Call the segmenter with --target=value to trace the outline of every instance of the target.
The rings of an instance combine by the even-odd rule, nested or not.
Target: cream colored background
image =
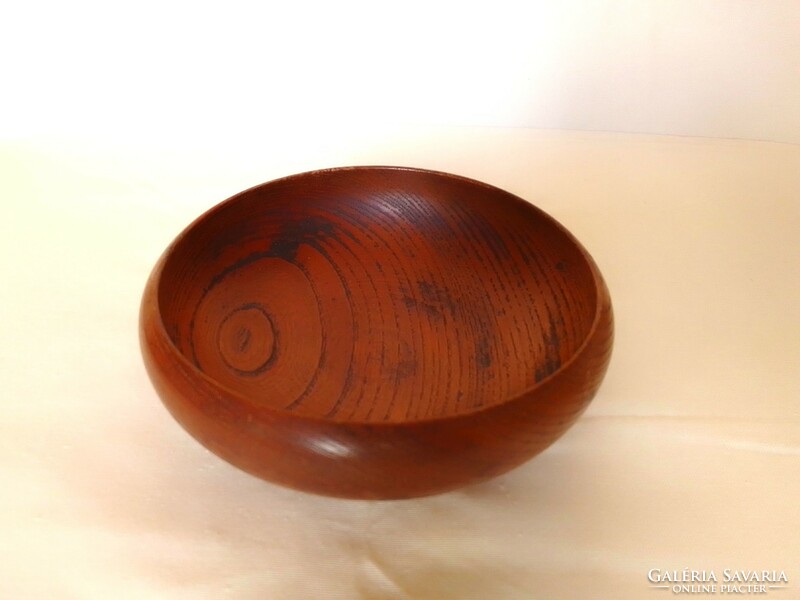
[[[65,146],[56,142],[5,144],[0,159],[3,202],[0,222],[3,406],[0,421],[0,598],[399,599],[659,598],[668,592],[648,589],[648,569],[786,569],[793,594],[800,593],[800,425],[798,365],[800,358],[800,147],[773,143],[499,129],[439,128],[363,132],[337,148],[313,145],[318,132],[297,132],[294,146],[238,154],[232,149],[200,149],[174,156],[150,148]],[[273,176],[326,164],[411,164],[468,174],[514,191],[555,215],[585,243],[607,277],[617,313],[617,341],[609,375],[591,409],[565,437],[534,461],[495,481],[438,497],[400,502],[353,502],[309,496],[262,483],[228,466],[200,447],[173,422],[152,391],[140,361],[136,332],[139,295],[150,267],[174,234],[202,210],[231,193]]]
[[[0,64],[7,93],[0,95],[0,544],[0,599],[43,599],[507,600],[666,597],[670,592],[648,589],[648,569],[785,569],[791,589],[772,592],[781,599],[800,595],[800,135],[800,4],[791,1],[494,3],[481,6],[410,3],[393,9],[346,0],[331,5],[227,3],[225,9],[172,3],[17,3],[0,24]],[[578,236],[597,260],[611,289],[618,321],[615,352],[607,379],[590,410],[563,439],[529,464],[495,481],[442,496],[402,502],[353,502],[303,495],[256,480],[220,462],[182,432],[159,403],[141,365],[136,331],[139,296],[151,266],[168,242],[200,212],[237,191],[271,178],[318,167],[364,163],[413,165],[455,172],[501,186],[543,207]],[[621,133],[546,131],[541,128],[615,130]]]

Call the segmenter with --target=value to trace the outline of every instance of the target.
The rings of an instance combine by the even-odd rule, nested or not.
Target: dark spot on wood
[[[242,353],[246,351],[249,345],[251,338],[251,333],[249,329],[245,328],[240,328],[236,334],[237,347],[239,352]]]
[[[490,367],[492,363],[492,358],[489,340],[485,335],[481,335],[476,340],[475,344],[476,360],[478,367],[484,369]]]
[[[404,379],[412,375],[416,372],[417,368],[417,361],[414,359],[404,359],[399,362],[395,370],[395,379],[399,381],[399,380]]]
[[[563,261],[558,261],[555,266],[557,270],[562,272],[566,271],[567,267],[567,266],[566,262],[562,260]]]
[[[479,233],[481,241],[488,246],[498,261],[502,262],[511,259],[511,254],[502,235],[486,220],[477,215],[472,219],[472,224]]]
[[[535,375],[535,382],[538,383],[550,375],[558,370],[561,366],[560,361],[554,361],[546,358],[546,362],[543,366],[536,370]]]
[[[426,281],[422,280],[418,282],[418,286],[422,295],[423,299],[427,302],[434,302],[438,301],[439,297],[439,291],[436,285]]]
[[[545,351],[544,364],[535,370],[535,382],[539,382],[558,370],[561,366],[560,346],[561,342],[556,323],[551,313],[548,310],[548,320],[549,330],[544,335]]]
[[[458,302],[452,298],[450,291],[445,287],[436,284],[436,283],[420,279],[417,283],[423,302],[424,308],[428,314],[439,318],[443,318],[443,311],[447,311],[453,319],[455,318],[458,308]]]
[[[299,221],[292,221],[283,227],[271,242],[267,251],[267,256],[280,258],[289,262],[294,262],[300,246],[305,244],[317,247],[322,239],[338,239],[338,234],[332,222],[319,217],[310,217]]]
[[[442,320],[443,316],[440,310],[436,306],[427,303],[423,303],[420,307],[425,313],[428,317],[434,320]]]
[[[402,297],[402,299],[405,306],[410,310],[416,309],[417,307],[417,300],[410,296],[406,295]]]

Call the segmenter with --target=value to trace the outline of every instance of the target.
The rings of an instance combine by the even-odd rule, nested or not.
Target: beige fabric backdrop
[[[785,570],[790,589],[770,592],[780,599],[800,595],[800,147],[769,143],[505,129],[430,128],[393,130],[279,132],[280,145],[254,137],[250,144],[172,147],[151,141],[138,145],[93,144],[73,138],[30,139],[0,146],[0,383],[0,599],[348,599],[503,600],[667,597],[672,592],[648,587],[647,570]],[[568,434],[538,458],[500,479],[449,494],[402,502],[355,502],[309,496],[263,483],[223,463],[190,439],[167,414],[150,387],[140,360],[136,330],[139,297],[149,269],[171,238],[202,210],[247,186],[284,174],[318,167],[358,163],[412,165],[446,170],[485,180],[529,199],[556,217],[583,241],[605,273],[617,311],[617,339],[611,370],[592,407]]]

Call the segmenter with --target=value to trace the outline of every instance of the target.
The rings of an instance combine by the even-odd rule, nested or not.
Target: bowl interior
[[[199,370],[229,389],[272,407],[342,421],[409,421],[462,414],[515,397],[560,368],[579,348],[589,332],[596,313],[596,283],[584,252],[555,222],[529,204],[499,189],[445,174],[395,168],[352,168],[311,173],[280,180],[244,192],[205,214],[185,231],[168,252],[158,282],[159,309],[165,329],[180,353]]]

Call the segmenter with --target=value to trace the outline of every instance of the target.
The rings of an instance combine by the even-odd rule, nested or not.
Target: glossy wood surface
[[[519,198],[482,183],[443,173],[391,167],[357,167],[304,173],[255,187],[218,205],[189,226],[164,253],[147,283],[141,310],[141,338],[146,367],[159,394],[176,419],[204,445],[233,464],[268,480],[316,493],[359,498],[400,498],[436,493],[495,476],[527,460],[559,437],[588,405],[606,371],[613,339],[610,298],[597,267],[579,243],[551,218]]]

